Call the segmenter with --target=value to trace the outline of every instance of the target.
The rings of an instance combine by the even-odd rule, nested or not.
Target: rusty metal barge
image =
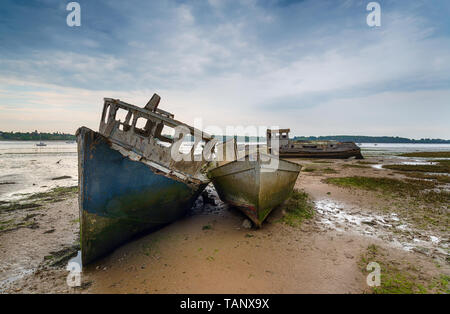
[[[279,129],[275,130],[267,130],[267,144],[269,152],[273,152],[283,158],[323,158],[344,159],[354,157],[357,159],[363,159],[360,148],[353,142],[320,141],[312,141],[290,140],[289,135],[290,129]],[[270,147],[274,139],[279,141],[279,147]]]
[[[181,154],[181,159],[177,162],[171,155],[171,148],[181,142],[163,134],[163,128],[179,128],[192,135],[201,133],[201,142],[206,143],[212,140],[210,136],[174,119],[174,115],[158,108],[160,97],[155,94],[143,109],[116,99],[105,98],[103,110],[98,133],[83,126],[77,130],[79,186],[80,234],[82,263],[89,263],[107,253],[139,233],[155,229],[171,222],[183,216],[209,182],[206,173],[207,162],[200,158],[197,162],[194,156],[195,148],[200,141],[195,142],[188,154]]]

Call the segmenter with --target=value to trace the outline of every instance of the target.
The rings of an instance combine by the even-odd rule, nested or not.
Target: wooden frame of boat
[[[169,175],[175,175],[183,178],[187,175],[190,180],[198,181],[199,180],[204,181],[205,177],[201,169],[207,165],[208,161],[203,158],[197,158],[194,154],[196,148],[202,139],[206,143],[217,140],[202,131],[174,119],[174,115],[166,111],[157,108],[161,98],[156,93],[143,109],[117,99],[105,98],[105,101],[99,128],[99,133],[110,139],[113,143],[115,148],[121,151],[122,154],[132,158],[136,153],[141,162],[145,162],[154,167],[163,166],[160,170]],[[175,142],[174,138],[170,138],[162,134],[164,127],[175,128],[182,127],[185,132],[193,136],[195,141],[189,153],[178,161],[171,158],[172,146]],[[125,110],[127,114],[123,121],[115,119],[119,110]],[[140,119],[144,121],[146,125],[142,128],[138,128],[137,124]],[[180,145],[183,138],[177,138],[177,144]]]

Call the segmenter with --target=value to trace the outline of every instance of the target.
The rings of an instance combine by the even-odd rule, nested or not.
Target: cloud
[[[450,53],[449,22],[444,12],[448,5],[444,3],[382,1],[382,26],[373,30],[365,24],[366,12],[364,1],[228,1],[144,1],[131,4],[118,1],[80,1],[82,9],[82,28],[70,28],[65,25],[66,10],[58,1],[47,0],[40,2],[6,1],[0,21],[0,36],[5,39],[0,48],[0,81],[3,85],[0,94],[0,123],[13,129],[15,117],[26,110],[40,108],[44,111],[57,108],[53,116],[65,121],[70,131],[78,125],[98,126],[96,120],[103,97],[117,97],[143,105],[154,91],[162,95],[164,107],[189,123],[201,116],[207,125],[279,124],[295,130],[296,134],[334,134],[338,133],[381,134],[383,130],[393,135],[443,137],[449,137],[450,129],[441,119],[450,83]],[[43,118],[33,121],[51,129],[59,127],[55,119],[50,121]],[[425,109],[436,108],[436,114],[429,114],[425,127],[419,127]],[[383,119],[374,119],[380,111]],[[365,102],[368,106],[359,106],[357,102]]]

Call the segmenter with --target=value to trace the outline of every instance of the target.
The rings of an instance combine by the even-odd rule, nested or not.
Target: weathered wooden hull
[[[269,153],[272,153],[278,155],[282,158],[324,158],[343,159],[352,157],[356,157],[358,159],[363,159],[360,148],[353,142],[321,141],[291,140],[289,136],[290,129],[267,129],[267,145]]]
[[[269,162],[264,162],[260,160],[250,160],[248,159],[234,161],[210,170],[208,174],[212,181],[221,199],[225,202],[237,207],[253,221],[257,227],[261,227],[262,223],[271,211],[276,207],[284,202],[289,196],[293,188],[299,174],[301,166],[294,163],[279,159],[275,162],[275,156],[259,153],[270,160]]]
[[[82,260],[84,264],[89,263],[107,253],[139,233],[152,230],[169,223],[183,216],[207,184],[203,182],[195,184],[191,182],[187,183],[168,176],[146,164],[126,157],[117,150],[112,148],[110,140],[98,133],[84,127],[77,130],[79,181],[80,235]]]

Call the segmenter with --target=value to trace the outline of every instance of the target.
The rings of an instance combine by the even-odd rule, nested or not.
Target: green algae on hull
[[[284,202],[289,196],[300,172],[301,166],[297,164],[277,158],[276,156],[265,154],[259,152],[254,155],[248,155],[243,158],[234,161],[213,169],[209,171],[208,175],[212,180],[221,200],[238,208],[254,222],[257,227],[261,227],[261,224],[273,209]]]

